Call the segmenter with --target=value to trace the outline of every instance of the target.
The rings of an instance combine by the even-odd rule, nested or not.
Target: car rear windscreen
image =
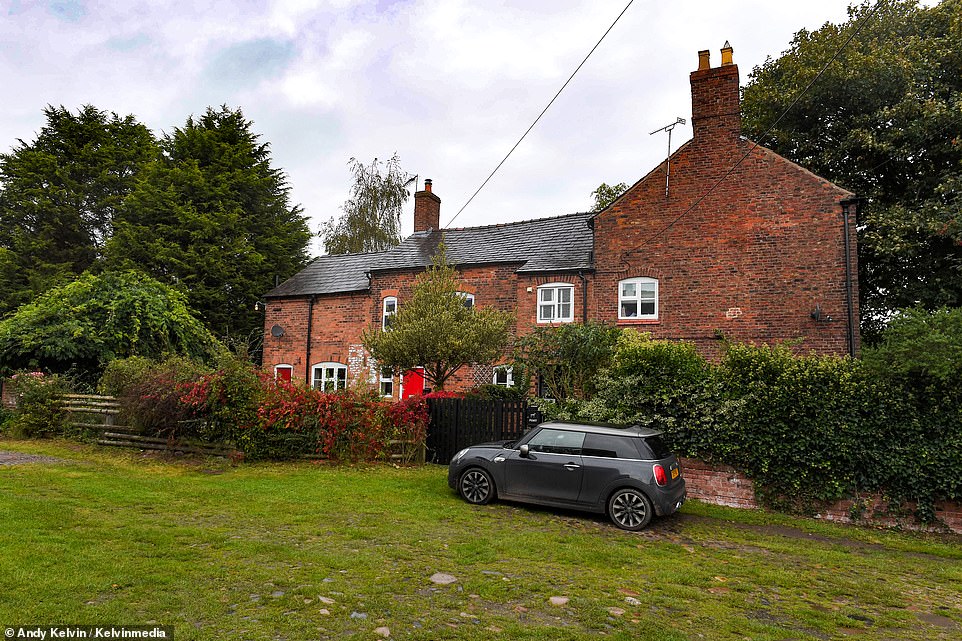
[[[644,437],[644,442],[651,454],[651,460],[660,460],[672,456],[672,452],[661,437],[660,435]]]

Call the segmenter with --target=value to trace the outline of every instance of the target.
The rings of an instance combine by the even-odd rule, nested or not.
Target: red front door
[[[401,398],[404,399],[413,396],[421,396],[424,392],[424,369],[419,367],[408,371],[403,374],[402,381],[402,389]]]

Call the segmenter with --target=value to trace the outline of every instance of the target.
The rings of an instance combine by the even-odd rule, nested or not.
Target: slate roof
[[[297,296],[355,291],[368,289],[369,283],[367,275],[383,252],[322,256],[315,259],[305,268],[266,294],[266,298]]]
[[[369,284],[367,272],[429,267],[443,236],[449,264],[460,266],[499,263],[519,263],[518,273],[573,271],[591,268],[591,253],[593,245],[593,231],[587,226],[591,213],[578,213],[563,216],[495,225],[415,233],[390,250],[376,253],[323,256],[315,260],[303,270],[264,296],[269,298],[366,290]]]

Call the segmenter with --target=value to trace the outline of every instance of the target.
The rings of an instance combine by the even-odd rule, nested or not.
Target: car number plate
[[[679,468],[675,467],[677,468],[672,469],[671,472],[671,477],[672,479],[676,479],[679,475]]]

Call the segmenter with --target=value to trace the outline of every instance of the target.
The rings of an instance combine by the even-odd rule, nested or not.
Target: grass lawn
[[[0,466],[0,625],[173,625],[176,639],[376,639],[388,631],[393,639],[577,639],[598,637],[660,640],[961,639],[962,627],[962,539],[853,528],[753,511],[729,510],[691,502],[676,516],[658,520],[642,533],[624,533],[598,517],[497,503],[482,507],[467,506],[448,489],[444,467],[336,466],[306,463],[229,465],[213,461],[161,461],[133,453],[58,442],[0,440],[0,449],[60,457],[61,463]],[[430,581],[436,572],[452,574],[458,581],[444,585]],[[566,597],[566,603],[553,605],[551,597]]]

